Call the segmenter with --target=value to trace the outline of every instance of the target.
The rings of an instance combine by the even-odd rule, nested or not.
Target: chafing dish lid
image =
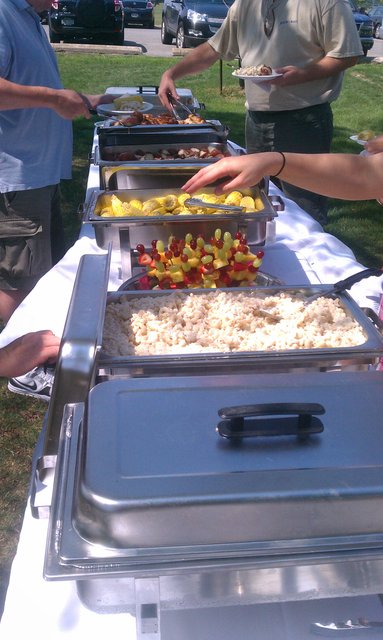
[[[261,471],[273,472],[273,490],[284,491],[283,486],[278,486],[278,474],[291,476],[317,469],[326,469],[330,476],[322,475],[318,486],[324,487],[343,471],[360,470],[366,479],[369,471],[382,466],[383,434],[381,423],[383,404],[383,374],[379,372],[244,375],[212,377],[117,379],[98,385],[91,390],[87,405],[87,447],[83,472],[84,481],[92,491],[117,499],[174,497],[193,492],[209,495],[225,493],[229,486],[247,486],[252,493],[258,491],[250,476]],[[242,406],[264,405],[269,403],[321,404],[325,411],[316,419],[323,423],[323,432],[311,435],[305,440],[289,436],[267,437],[267,418],[262,421],[266,435],[233,440],[221,437],[216,430],[222,418],[218,414],[222,408]],[[267,480],[257,486],[267,486],[271,477],[266,474]]]
[[[80,559],[85,571],[105,570],[105,558],[116,558],[116,571],[132,571],[134,565],[192,560],[209,561],[213,558],[258,556],[374,548],[382,546],[383,516],[382,446],[383,373],[379,372],[253,375],[135,379],[120,379],[98,384],[89,394],[82,423],[79,449],[74,434],[69,461],[70,473],[59,473],[61,487],[53,504],[66,506],[51,522],[61,522],[60,570],[70,571],[75,558]],[[239,440],[222,437],[216,431],[221,407],[277,402],[312,403],[324,407],[313,420],[317,432],[302,438],[294,435],[245,437]],[[57,536],[53,528],[52,546]]]

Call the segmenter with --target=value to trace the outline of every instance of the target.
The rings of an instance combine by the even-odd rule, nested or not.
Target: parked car
[[[58,0],[53,2],[49,14],[49,35],[51,43],[72,39],[103,40],[111,44],[124,45],[124,13],[122,0]]]
[[[366,56],[368,52],[373,46],[374,42],[373,35],[373,24],[372,20],[370,16],[360,12],[357,3],[353,0],[349,0],[352,8],[353,14],[363,50],[364,55]]]
[[[154,17],[153,13],[154,5],[150,0],[123,0],[125,20],[125,26],[134,25],[141,25],[147,28],[154,28]]]
[[[176,44],[178,48],[194,47],[204,42],[217,32],[226,17],[229,6],[233,4],[234,0],[164,0],[163,4],[161,34],[161,39],[163,44],[171,44],[174,38],[176,39]]]
[[[382,23],[383,15],[383,5],[379,5],[373,7],[368,13],[369,17],[373,20],[373,32],[375,38],[379,38],[383,37],[383,31],[381,32]]]

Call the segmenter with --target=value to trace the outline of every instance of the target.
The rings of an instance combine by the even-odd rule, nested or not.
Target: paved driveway
[[[119,47],[113,46],[113,52],[116,50],[121,50],[121,53],[130,53],[127,49],[132,48],[133,52],[155,57],[170,57],[174,55],[175,46],[171,45],[165,45],[161,43],[161,32],[160,28],[149,29],[143,28],[125,28],[124,32],[125,40],[125,47]],[[105,51],[105,45],[99,45],[100,51]],[[43,25],[45,30],[48,34],[48,25]],[[90,41],[89,45],[94,49],[97,45],[93,45]],[[81,47],[86,46],[85,44],[80,44]],[[59,47],[55,46],[56,50]]]

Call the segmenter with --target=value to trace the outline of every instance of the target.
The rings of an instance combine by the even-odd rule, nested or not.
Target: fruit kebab
[[[145,246],[139,243],[136,247],[139,265],[146,266],[147,272],[141,283],[144,289],[221,288],[251,285],[255,280],[264,255],[262,250],[252,253],[248,245],[244,234],[237,232],[233,238],[230,232],[223,232],[218,228],[207,242],[202,235],[194,237],[191,233],[187,233],[184,238],[178,239],[174,236],[169,237],[167,247],[162,240],[152,240],[150,253],[146,251]]]

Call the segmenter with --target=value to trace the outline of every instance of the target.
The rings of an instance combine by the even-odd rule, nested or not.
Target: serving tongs
[[[185,116],[182,117],[178,112],[177,109],[182,109],[188,116],[195,115],[193,111],[178,98],[175,98],[171,93],[167,93],[167,97],[170,104],[172,113],[178,122],[184,120]]]
[[[366,636],[363,634],[377,634],[381,635],[383,631],[383,621],[369,621],[364,618],[359,618],[355,620],[351,619],[343,622],[331,622],[325,623],[317,622],[311,624],[311,632],[315,634],[327,637],[341,638],[342,637],[347,638],[356,636],[361,638]]]
[[[208,202],[198,198],[191,197],[185,200],[184,205],[194,207],[209,208],[229,212],[238,213],[242,213],[246,211],[245,207],[220,203],[216,203]]]
[[[369,268],[354,274],[343,280],[341,280],[334,284],[331,288],[326,291],[320,291],[306,298],[304,302],[304,306],[311,304],[315,300],[321,297],[328,297],[334,294],[339,294],[344,291],[349,289],[355,284],[360,281],[366,278],[374,276],[381,276],[383,273],[382,269],[378,268]]]

